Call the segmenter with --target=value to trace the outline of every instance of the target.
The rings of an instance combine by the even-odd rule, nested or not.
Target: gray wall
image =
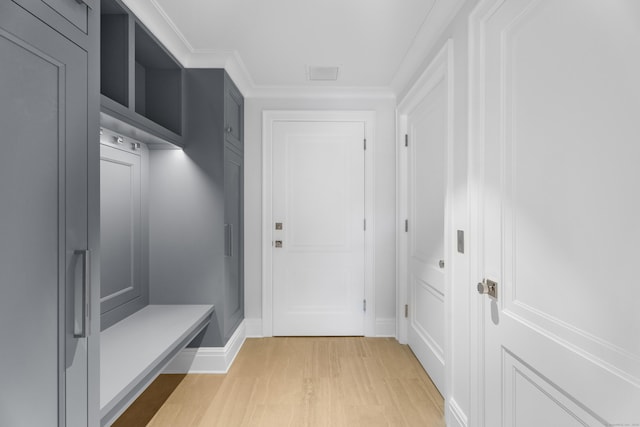
[[[149,245],[150,304],[203,304],[208,303],[216,305],[216,310],[202,342],[203,346],[222,346],[221,328],[217,319],[224,300],[223,279],[223,222],[224,212],[222,187],[214,183],[207,171],[203,170],[193,159],[207,151],[207,146],[181,151],[171,151],[159,150],[150,152],[150,194],[149,217],[150,232]]]

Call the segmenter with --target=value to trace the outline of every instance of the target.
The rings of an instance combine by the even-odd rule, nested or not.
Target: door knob
[[[486,279],[477,284],[477,290],[480,295],[485,294],[489,295],[489,296],[497,299],[497,283],[491,280]]]
[[[445,261],[443,260],[439,260],[439,268],[441,268],[441,269],[445,267]]]

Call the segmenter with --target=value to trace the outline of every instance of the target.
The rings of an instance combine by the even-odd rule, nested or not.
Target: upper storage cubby
[[[162,147],[166,142],[182,147],[182,67],[120,0],[101,0],[101,117],[103,125],[132,138],[140,138],[144,135],[149,135],[154,148]]]
[[[182,69],[146,31],[136,22],[135,27],[135,111],[139,114],[180,135],[182,127]]]
[[[128,58],[129,52],[129,15],[116,1],[102,0],[101,5],[101,49],[100,53],[101,61],[101,94],[126,107],[129,107],[129,62]]]

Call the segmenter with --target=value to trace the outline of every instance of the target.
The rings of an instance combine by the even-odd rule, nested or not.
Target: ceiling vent
[[[328,66],[308,66],[308,80],[313,81],[336,81],[338,77],[338,67]]]

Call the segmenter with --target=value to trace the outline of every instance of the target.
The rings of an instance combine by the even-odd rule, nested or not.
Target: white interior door
[[[408,261],[407,272],[409,294],[408,344],[440,391],[444,394],[445,301],[444,248],[446,175],[447,113],[446,80],[443,78],[434,84],[423,99],[407,117],[408,143],[408,222],[406,229],[408,236]]]
[[[595,426],[640,426],[640,287],[638,281],[640,199],[638,189],[640,178],[640,80],[640,2],[633,0],[489,0],[481,3],[473,39],[485,41],[474,52],[475,63],[486,67],[475,73],[478,91],[478,140],[479,224],[478,276],[497,282],[497,299],[481,296],[484,329],[484,427]]]
[[[273,335],[364,335],[364,263],[365,249],[364,210],[364,122],[324,122],[280,121],[274,123],[272,128],[273,140],[272,234],[273,238]]]

